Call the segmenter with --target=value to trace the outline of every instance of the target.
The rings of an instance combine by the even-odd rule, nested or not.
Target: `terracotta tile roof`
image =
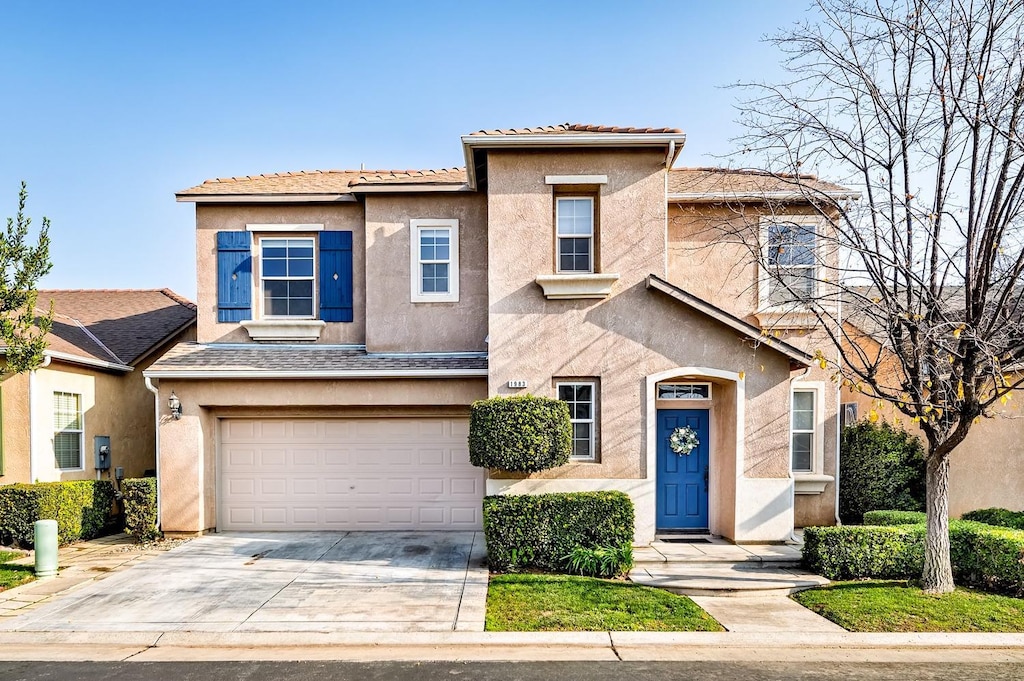
[[[754,195],[769,192],[793,192],[802,189],[816,191],[834,191],[851,192],[848,188],[819,179],[815,175],[803,174],[797,175],[773,174],[759,170],[744,170],[721,168],[698,167],[673,169],[669,172],[668,189],[669,194],[725,194]]]
[[[462,167],[450,168],[419,170],[362,171],[358,178],[351,182],[351,186],[389,184],[465,184],[468,180],[466,169]]]
[[[38,307],[43,310],[53,301],[55,312],[54,324],[48,339],[48,350],[86,358],[130,366],[172,335],[196,319],[196,305],[168,289],[107,290],[94,289],[90,290],[39,290]]]
[[[518,128],[482,130],[470,134],[470,136],[506,136],[517,135],[582,134],[606,133],[617,134],[682,134],[682,130],[666,127],[658,128],[642,127],[642,128],[595,125],[575,123],[565,123],[557,125]]]
[[[210,179],[197,186],[177,192],[179,196],[209,195],[289,194],[308,194],[312,193],[335,194],[350,194],[350,183],[363,174],[375,171],[341,170],[313,170]]]
[[[367,374],[433,371],[444,372],[481,372],[487,369],[487,353],[462,353],[440,354],[418,353],[367,353],[363,347],[356,346],[223,344],[202,344],[192,342],[177,344],[146,370],[156,375],[171,372],[200,376],[205,373],[267,373],[309,374],[311,378],[333,373],[359,372]]]

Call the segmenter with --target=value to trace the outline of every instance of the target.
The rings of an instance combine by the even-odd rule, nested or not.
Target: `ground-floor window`
[[[596,413],[597,409],[597,381],[561,380],[556,382],[557,397],[568,404],[573,433],[573,444],[572,459],[596,461],[597,453]]]
[[[84,432],[81,395],[73,393],[55,392],[53,409],[54,417],[54,428],[53,445],[56,468],[64,470],[83,469],[82,457]]]
[[[815,446],[817,399],[817,390],[795,389],[792,394],[791,437],[792,467],[793,472],[813,472],[816,453]]]

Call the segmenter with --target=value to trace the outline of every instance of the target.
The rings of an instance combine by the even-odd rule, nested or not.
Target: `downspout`
[[[161,528],[161,518],[162,508],[161,503],[160,446],[160,405],[159,390],[152,383],[150,376],[144,376],[145,385],[147,389],[154,394],[155,434],[155,457],[156,479],[156,504],[157,508],[156,517],[156,526],[158,530]]]
[[[842,412],[841,399],[842,381],[837,381],[836,392],[836,432],[835,455],[835,499],[834,512],[836,525],[841,525],[840,512],[840,477],[841,437],[842,421],[841,416]],[[841,339],[842,337],[842,298],[840,294],[837,304],[837,321]],[[837,366],[841,368],[841,364],[843,360],[842,348],[837,345]]]
[[[807,366],[799,375],[790,378],[790,389],[789,393],[790,401],[790,411],[789,415],[790,425],[790,431],[792,431],[792,398],[794,384],[801,379],[805,378],[811,370],[811,366]],[[791,481],[791,507],[794,511],[795,516],[795,479],[792,469],[792,432],[789,439],[790,443],[790,453],[788,469],[789,469],[789,477]],[[795,527],[791,528],[790,541],[794,543],[799,543],[799,540],[795,533]]]
[[[35,426],[37,421],[34,417],[35,395],[35,378],[37,370],[46,368],[50,365],[52,358],[48,353],[44,358],[43,362],[37,367],[29,372],[28,406],[30,455],[29,456],[30,470],[29,483],[34,483],[36,480],[36,458],[38,450],[38,439]]]

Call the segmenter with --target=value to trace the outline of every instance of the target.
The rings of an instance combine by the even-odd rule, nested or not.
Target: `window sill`
[[[535,281],[543,289],[544,295],[547,299],[601,299],[606,298],[610,295],[613,284],[619,279],[619,274],[593,273],[569,274],[539,275]]]
[[[818,495],[822,494],[828,484],[834,482],[834,477],[829,475],[805,474],[795,473],[794,478],[795,494],[800,495]]]
[[[298,319],[294,320],[284,319],[275,319],[273,320],[248,320],[241,323],[253,341],[318,341],[322,330],[327,324],[321,320]]]
[[[819,323],[817,316],[810,311],[789,309],[768,309],[757,310],[754,314],[761,329],[804,329],[816,327]]]

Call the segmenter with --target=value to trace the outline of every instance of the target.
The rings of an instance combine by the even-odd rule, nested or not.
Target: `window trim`
[[[410,220],[410,298],[412,303],[459,302],[459,219],[421,218]],[[422,291],[422,265],[426,263],[420,259],[420,249],[421,231],[427,229],[447,229],[449,233],[449,290],[443,293]]]
[[[587,386],[591,387],[591,419],[575,419],[570,412],[570,424],[583,423],[590,423],[590,445],[591,457],[580,457],[570,454],[570,462],[576,462],[593,463],[599,460],[598,448],[600,440],[598,432],[599,416],[599,381],[595,379],[566,378],[554,380],[555,399],[559,399],[559,389],[563,386],[570,386],[574,387]],[[573,429],[573,441],[575,441],[575,433]]]
[[[596,220],[597,201],[595,195],[577,194],[555,194],[554,199],[554,214],[555,254],[555,274],[592,274],[597,273],[596,260],[597,227]],[[561,235],[559,231],[559,203],[563,200],[587,200],[590,205],[590,223],[591,231],[589,237],[585,237],[589,240],[589,270],[565,270],[561,269],[560,244],[561,239],[575,238],[573,239],[584,238],[579,235]]]
[[[789,467],[793,477],[821,475],[824,467],[824,409],[825,383],[818,381],[795,382],[791,385],[789,411]],[[814,425],[812,430],[795,430],[793,416],[795,403],[794,394],[798,392],[810,392],[813,396],[813,415]],[[793,435],[797,433],[812,433],[811,469],[795,469],[793,458]]]
[[[319,316],[319,302],[318,298],[319,280],[319,242],[315,235],[305,234],[286,235],[270,233],[271,234],[258,234],[253,241],[253,256],[257,263],[257,267],[253,268],[255,283],[253,288],[254,310],[259,310],[259,320],[317,320]],[[311,241],[313,253],[312,257],[313,271],[311,277],[271,277],[270,280],[303,281],[308,279],[311,283],[312,293],[312,307],[310,315],[271,315],[266,313],[265,306],[263,283],[265,279],[263,272],[264,260],[262,253],[264,241],[296,241],[306,240]]]
[[[771,287],[777,280],[767,272],[769,241],[769,229],[771,225],[779,223],[791,223],[796,225],[809,226],[813,228],[815,239],[812,249],[815,263],[811,266],[799,266],[813,271],[812,278],[812,299],[817,297],[820,293],[819,273],[822,266],[820,250],[822,246],[821,234],[823,222],[818,216],[806,215],[798,215],[784,216],[761,216],[759,223],[759,235],[761,247],[761,262],[758,268],[758,311],[771,311],[806,310],[807,306],[798,301],[790,301],[783,303],[774,303],[770,302]]]
[[[85,470],[85,421],[84,398],[83,393],[61,390],[52,390],[51,416],[56,416],[57,408],[56,401],[57,395],[69,395],[77,397],[77,412],[80,429],[70,429],[66,428],[58,431],[51,420],[51,431],[53,436],[51,443],[55,470],[62,473],[80,472]],[[79,446],[79,464],[77,467],[61,468],[57,460],[56,443],[56,437],[57,433],[77,433]]]

